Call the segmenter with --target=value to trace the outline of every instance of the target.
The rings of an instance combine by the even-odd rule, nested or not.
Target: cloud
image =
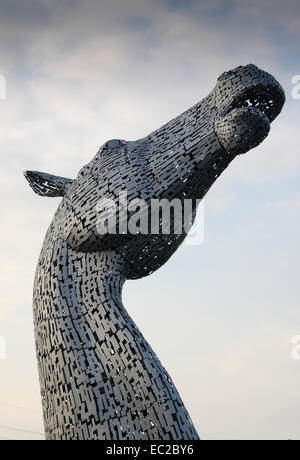
[[[197,392],[197,385],[194,389],[200,415],[198,423],[203,426],[203,434],[206,439],[299,439],[299,434],[297,428],[297,412],[299,408],[299,402],[297,384],[300,363],[291,359],[291,338],[300,327],[300,323],[292,328],[284,328],[279,324],[261,323],[246,333],[241,340],[232,340],[231,345],[225,344],[205,357],[199,364],[199,370],[190,370],[192,378],[201,380],[201,391]]]
[[[13,402],[17,393],[20,406],[24,399],[38,405],[38,386],[35,368],[31,312],[32,285],[35,266],[45,232],[60,200],[43,199],[33,195],[21,174],[23,169],[38,169],[73,178],[82,165],[89,161],[102,143],[111,138],[135,139],[144,136],[207,95],[223,71],[252,61],[275,74],[284,84],[289,85],[299,56],[295,51],[295,38],[299,28],[299,2],[288,0],[281,6],[278,1],[227,1],[196,2],[129,0],[108,2],[69,0],[2,0],[1,5],[0,47],[1,51],[0,72],[7,78],[7,101],[0,101],[0,135],[2,162],[0,171],[1,239],[1,334],[7,334],[11,358],[4,369],[6,377],[1,389],[4,398]],[[273,125],[270,136],[260,147],[235,160],[210,192],[206,201],[207,215],[206,240],[200,248],[182,247],[170,263],[151,278],[128,284],[125,290],[125,303],[174,377],[201,433],[208,437],[255,436],[294,436],[293,429],[297,424],[295,413],[297,406],[295,389],[299,381],[294,364],[287,357],[289,335],[298,333],[297,283],[298,255],[298,195],[287,184],[299,176],[298,121],[300,108],[290,100],[290,87],[286,86],[288,98],[286,109]],[[28,369],[24,374],[24,390],[19,390],[17,376],[24,356],[28,357]],[[28,418],[28,427],[36,428],[36,420]],[[280,190],[285,191],[284,197],[277,198]],[[279,408],[284,415],[280,425]],[[263,324],[257,327],[258,317]]]

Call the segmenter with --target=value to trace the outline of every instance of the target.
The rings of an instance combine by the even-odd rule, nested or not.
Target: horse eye
[[[232,76],[234,76],[234,72],[230,71],[226,71],[228,72],[224,72],[223,75],[222,73],[218,79],[218,81],[226,79]]]
[[[121,141],[117,139],[111,139],[113,140],[109,140],[106,144],[106,147],[111,148],[116,148],[120,146],[121,145]]]

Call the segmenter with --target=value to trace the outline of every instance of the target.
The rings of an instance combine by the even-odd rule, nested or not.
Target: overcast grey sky
[[[6,78],[7,98],[0,101],[0,128],[1,274],[0,336],[6,339],[6,360],[0,358],[0,425],[43,433],[35,357],[31,305],[34,270],[45,233],[60,199],[41,199],[31,192],[22,175],[24,169],[33,169],[73,178],[107,139],[114,138],[136,139],[144,136],[207,95],[222,72],[251,62],[274,74],[286,89],[287,102],[283,112],[273,125],[268,139],[258,148],[235,160],[207,195],[205,206],[205,240],[201,246],[182,246],[168,264],[149,278],[126,283],[123,302],[172,376],[200,434],[205,439],[277,439],[300,438],[300,361],[291,359],[292,337],[300,334],[299,283],[300,166],[299,133],[300,100],[292,99],[292,76],[300,74],[300,0],[214,0],[210,1],[176,0],[0,0],[0,74]],[[37,434],[23,433],[0,428],[0,438],[40,438]]]

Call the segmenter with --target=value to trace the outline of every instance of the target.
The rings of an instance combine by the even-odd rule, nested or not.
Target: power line
[[[10,430],[18,432],[21,432],[29,434],[33,434],[43,436],[45,435],[42,433],[20,429],[12,427],[4,426],[0,425],[0,428],[3,429]]]
[[[3,406],[24,410],[36,413],[41,413],[41,412],[35,409],[32,409],[20,406],[4,403],[0,402],[0,405]]]

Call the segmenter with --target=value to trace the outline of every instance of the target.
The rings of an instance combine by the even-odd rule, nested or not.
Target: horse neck
[[[47,439],[197,439],[198,437],[176,389],[153,351],[130,317],[122,304],[121,295],[124,282],[124,265],[121,256],[114,251],[104,251],[97,253],[76,253],[62,241],[57,241],[53,246],[53,251],[42,254],[37,273],[34,299],[36,338],[46,432]],[[43,257],[48,258],[48,269],[46,261]]]

